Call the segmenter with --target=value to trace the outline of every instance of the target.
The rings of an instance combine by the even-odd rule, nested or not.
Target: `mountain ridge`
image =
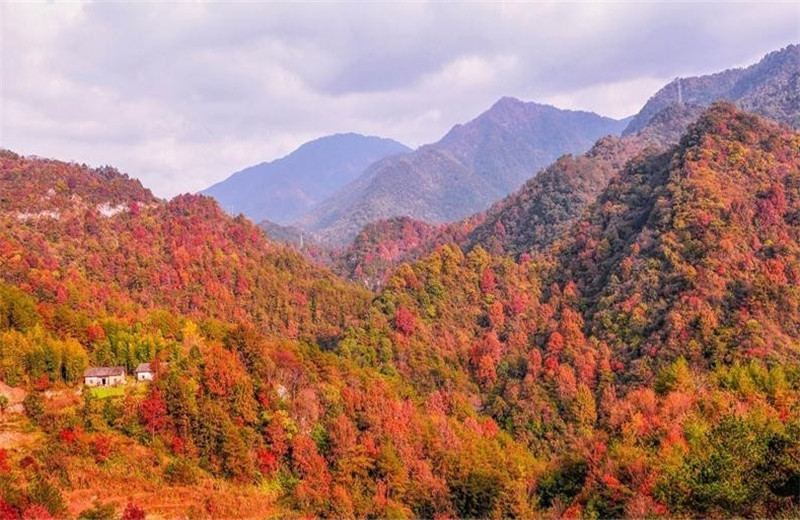
[[[735,87],[746,94],[739,103],[764,116],[783,123],[800,120],[800,86],[795,92],[785,87],[800,79],[800,44],[767,54],[753,66],[688,79],[683,102],[677,104],[677,82],[671,82],[657,92],[636,116],[632,117],[622,137],[601,138],[587,154],[562,156],[526,182],[515,192],[493,203],[487,210],[458,223],[452,223],[452,230],[442,225],[441,236],[430,238],[420,246],[408,252],[407,258],[416,258],[453,238],[462,248],[469,250],[479,245],[496,254],[518,255],[541,251],[560,238],[626,162],[649,147],[663,150],[676,143],[689,125],[699,117],[710,103]],[[352,278],[356,266],[370,273],[370,284],[384,279],[393,264],[368,265],[366,252],[346,251],[350,267],[339,272]],[[375,244],[369,258],[376,258],[375,251],[381,247],[376,237],[360,239],[357,249],[368,243]],[[369,234],[388,226],[384,225],[364,228]],[[401,255],[395,262],[404,261]],[[761,86],[754,90],[753,84]]]
[[[353,133],[341,133],[322,137],[305,143],[289,154],[273,161],[263,162],[234,173],[227,178],[200,192],[215,198],[229,214],[243,213],[255,222],[270,220],[282,225],[287,225],[314,205],[357,176],[369,164],[386,156],[411,151],[408,147],[390,139]]]
[[[114,171],[0,153],[0,262],[0,378],[28,393],[20,411],[6,411],[24,442],[0,446],[0,511],[7,517],[109,517],[120,501],[140,501],[153,516],[191,508],[192,517],[264,516],[525,518],[546,517],[774,517],[796,513],[800,472],[800,290],[800,134],[726,104],[714,104],[668,150],[647,149],[626,163],[560,239],[527,256],[493,255],[478,244],[466,253],[452,242],[397,268],[378,294],[360,289],[309,263],[295,251],[271,242],[247,218],[227,216],[211,198],[187,194],[168,201],[152,200],[141,185]],[[154,380],[126,386],[121,395],[75,389],[86,366],[123,366],[131,370],[143,362],[154,363]],[[386,251],[389,259],[410,240],[427,240],[432,229],[398,218],[387,227],[400,241]],[[113,202],[114,213],[98,209]]]
[[[676,79],[666,85],[650,98],[639,113],[635,115],[622,135],[629,135],[641,130],[654,115],[668,105],[683,103],[695,104],[706,107],[716,100],[732,101],[745,110],[751,111],[796,129],[800,127],[800,44],[793,44],[781,49],[768,53],[758,62],[747,67],[726,70],[713,74]]]
[[[412,153],[387,158],[372,165],[357,179],[320,204],[307,216],[294,223],[316,233],[323,243],[342,244],[352,239],[363,224],[384,218],[407,216],[436,224],[461,218],[485,208],[496,199],[512,191],[544,165],[565,152],[585,150],[598,136],[621,131],[623,123],[587,112],[561,110],[548,105],[523,102],[509,97],[501,99],[485,112],[468,123],[455,126],[437,143],[422,146]]]

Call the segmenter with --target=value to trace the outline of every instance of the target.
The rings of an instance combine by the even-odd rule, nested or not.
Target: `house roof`
[[[152,372],[151,365],[150,363],[140,363],[135,370],[135,373],[137,373]]]
[[[125,375],[125,368],[122,366],[117,366],[113,367],[93,367],[87,368],[84,372],[83,377],[100,377],[123,376]]]

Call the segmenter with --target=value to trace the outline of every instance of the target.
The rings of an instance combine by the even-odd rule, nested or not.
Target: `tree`
[[[166,424],[167,418],[167,410],[165,401],[161,397],[159,391],[154,387],[149,396],[140,404],[140,414],[142,422],[151,434],[151,438],[163,429]]]
[[[591,433],[597,420],[597,416],[595,400],[589,388],[581,382],[578,386],[576,395],[571,407],[574,418],[582,432],[587,434]]]
[[[23,407],[26,415],[35,422],[37,422],[45,412],[45,407],[44,402],[41,396],[38,392],[29,392],[23,401]]]
[[[396,312],[395,317],[395,327],[402,335],[409,336],[415,332],[415,316],[410,310],[404,307],[399,307]]]
[[[39,320],[35,300],[30,296],[18,288],[4,285],[0,285],[0,331],[5,330],[9,328],[24,332],[32,328]]]
[[[223,459],[223,472],[227,477],[240,482],[247,482],[252,481],[255,473],[255,465],[249,449],[241,435],[242,429],[236,428],[228,422],[223,428],[222,435],[222,443],[220,449],[220,454]]]
[[[301,483],[297,485],[296,492],[297,496],[303,506],[316,508],[320,507],[329,499],[331,479],[325,459],[319,454],[316,444],[312,438],[304,433],[295,437],[292,444],[292,456],[295,470],[302,479]]]
[[[126,506],[119,520],[145,520],[146,514],[143,508],[132,502],[129,502]]]
[[[463,478],[454,480],[450,484],[450,495],[459,518],[472,519],[481,519],[491,517],[501,495],[504,487],[499,475],[481,471],[472,471]]]
[[[481,291],[485,294],[492,294],[496,291],[497,287],[496,279],[494,273],[490,267],[486,267],[483,271],[481,275],[480,283],[480,287]]]

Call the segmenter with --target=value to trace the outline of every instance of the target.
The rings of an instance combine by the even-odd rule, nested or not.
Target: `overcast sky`
[[[472,119],[504,95],[617,117],[632,115],[659,88],[675,77],[701,74],[754,63],[764,54],[800,40],[800,1],[777,2],[652,3],[648,2],[500,3],[370,2],[363,3],[191,2],[1,2],[2,90],[0,94],[0,146],[22,153],[100,165],[110,164],[137,178],[161,197],[200,190],[244,167],[285,155],[304,142],[326,134],[351,131],[394,138],[413,147],[438,140],[452,125]]]

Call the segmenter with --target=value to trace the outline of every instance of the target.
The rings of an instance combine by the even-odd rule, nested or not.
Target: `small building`
[[[135,370],[135,377],[137,381],[153,381],[153,370],[151,367],[151,363],[140,363]]]
[[[120,366],[113,367],[93,367],[86,369],[83,376],[85,385],[89,387],[102,387],[124,385],[126,382],[126,372],[124,367]]]

